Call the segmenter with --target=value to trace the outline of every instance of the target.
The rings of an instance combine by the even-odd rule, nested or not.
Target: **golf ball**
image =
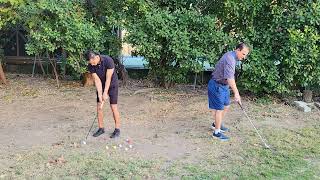
[[[114,146],[112,147],[115,149],[118,147]]]
[[[108,146],[105,147],[108,151],[109,147]]]
[[[81,144],[85,145],[86,143],[86,141],[81,141]]]
[[[131,145],[129,145],[129,148],[133,148],[133,146]]]
[[[123,147],[121,146],[123,145],[119,144],[119,148]]]
[[[125,151],[128,151],[128,148],[125,148]]]

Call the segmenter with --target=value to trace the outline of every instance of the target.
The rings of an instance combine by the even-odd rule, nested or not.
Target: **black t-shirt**
[[[106,79],[106,75],[107,69],[114,69],[114,71],[112,75],[111,80],[110,87],[118,86],[118,79],[115,68],[114,62],[112,58],[108,56],[104,55],[100,55],[100,63],[94,66],[93,67],[90,63],[88,66],[88,71],[91,73],[96,73],[100,79],[103,87],[105,86]]]

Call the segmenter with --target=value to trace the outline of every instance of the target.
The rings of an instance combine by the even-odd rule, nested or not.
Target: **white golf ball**
[[[125,151],[128,151],[128,148],[125,148]]]
[[[133,146],[131,145],[129,145],[129,148],[133,148]]]
[[[122,146],[120,143],[119,145],[120,149]]]
[[[108,146],[105,147],[108,151],[109,147]]]

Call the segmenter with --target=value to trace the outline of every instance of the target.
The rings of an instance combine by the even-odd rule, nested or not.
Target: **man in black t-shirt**
[[[85,55],[85,57],[88,61],[88,70],[93,76],[97,92],[96,91],[97,97],[97,107],[98,121],[99,127],[98,131],[93,134],[94,137],[97,137],[105,132],[104,130],[103,115],[103,111],[102,109],[104,104],[109,97],[110,106],[112,111],[115,124],[115,131],[111,134],[110,138],[114,138],[120,136],[120,115],[118,109],[117,103],[118,97],[118,78],[115,69],[114,61],[110,56],[100,55],[92,51],[88,51]]]

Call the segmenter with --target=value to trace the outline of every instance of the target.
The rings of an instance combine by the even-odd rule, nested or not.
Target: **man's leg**
[[[98,124],[99,128],[104,128],[103,119],[103,109],[100,109],[100,105],[98,102],[97,107],[98,120]]]
[[[99,136],[105,132],[104,130],[103,117],[103,109],[100,109],[100,103],[97,103],[97,108],[98,124],[99,128],[98,131],[93,134],[94,137],[98,137]]]
[[[120,136],[120,115],[117,104],[118,100],[118,86],[113,86],[115,87],[111,87],[109,90],[110,106],[113,113],[113,116],[115,124],[115,129],[113,133],[111,134],[110,138],[114,138]]]
[[[117,104],[111,104],[110,106],[113,113],[113,116],[115,124],[115,129],[113,133],[111,134],[110,138],[115,138],[120,136],[120,113],[119,113]]]
[[[220,124],[220,130],[221,128],[222,132],[230,130],[221,124],[223,124],[222,122],[225,116],[225,115],[228,111],[230,107],[229,105],[227,106],[225,106],[223,111],[222,112],[222,118]],[[212,110],[213,123],[211,127],[213,130],[215,129],[216,125],[215,121],[216,117],[216,110]]]
[[[213,123],[215,123],[215,121],[216,117],[215,119],[216,114],[216,110],[212,109],[212,110]]]
[[[220,130],[221,129],[221,125],[223,116],[224,112],[223,114],[224,110],[216,110],[215,117],[215,132]]]
[[[221,128],[222,120],[224,114],[224,110],[216,110],[215,115],[215,128],[213,133],[213,137],[215,137],[221,140],[222,141],[226,141],[230,138],[226,136],[221,132]]]
[[[111,104],[110,107],[111,105],[111,109],[113,113],[113,116],[115,124],[115,128],[119,129],[120,127],[120,113],[119,113],[117,104]]]

